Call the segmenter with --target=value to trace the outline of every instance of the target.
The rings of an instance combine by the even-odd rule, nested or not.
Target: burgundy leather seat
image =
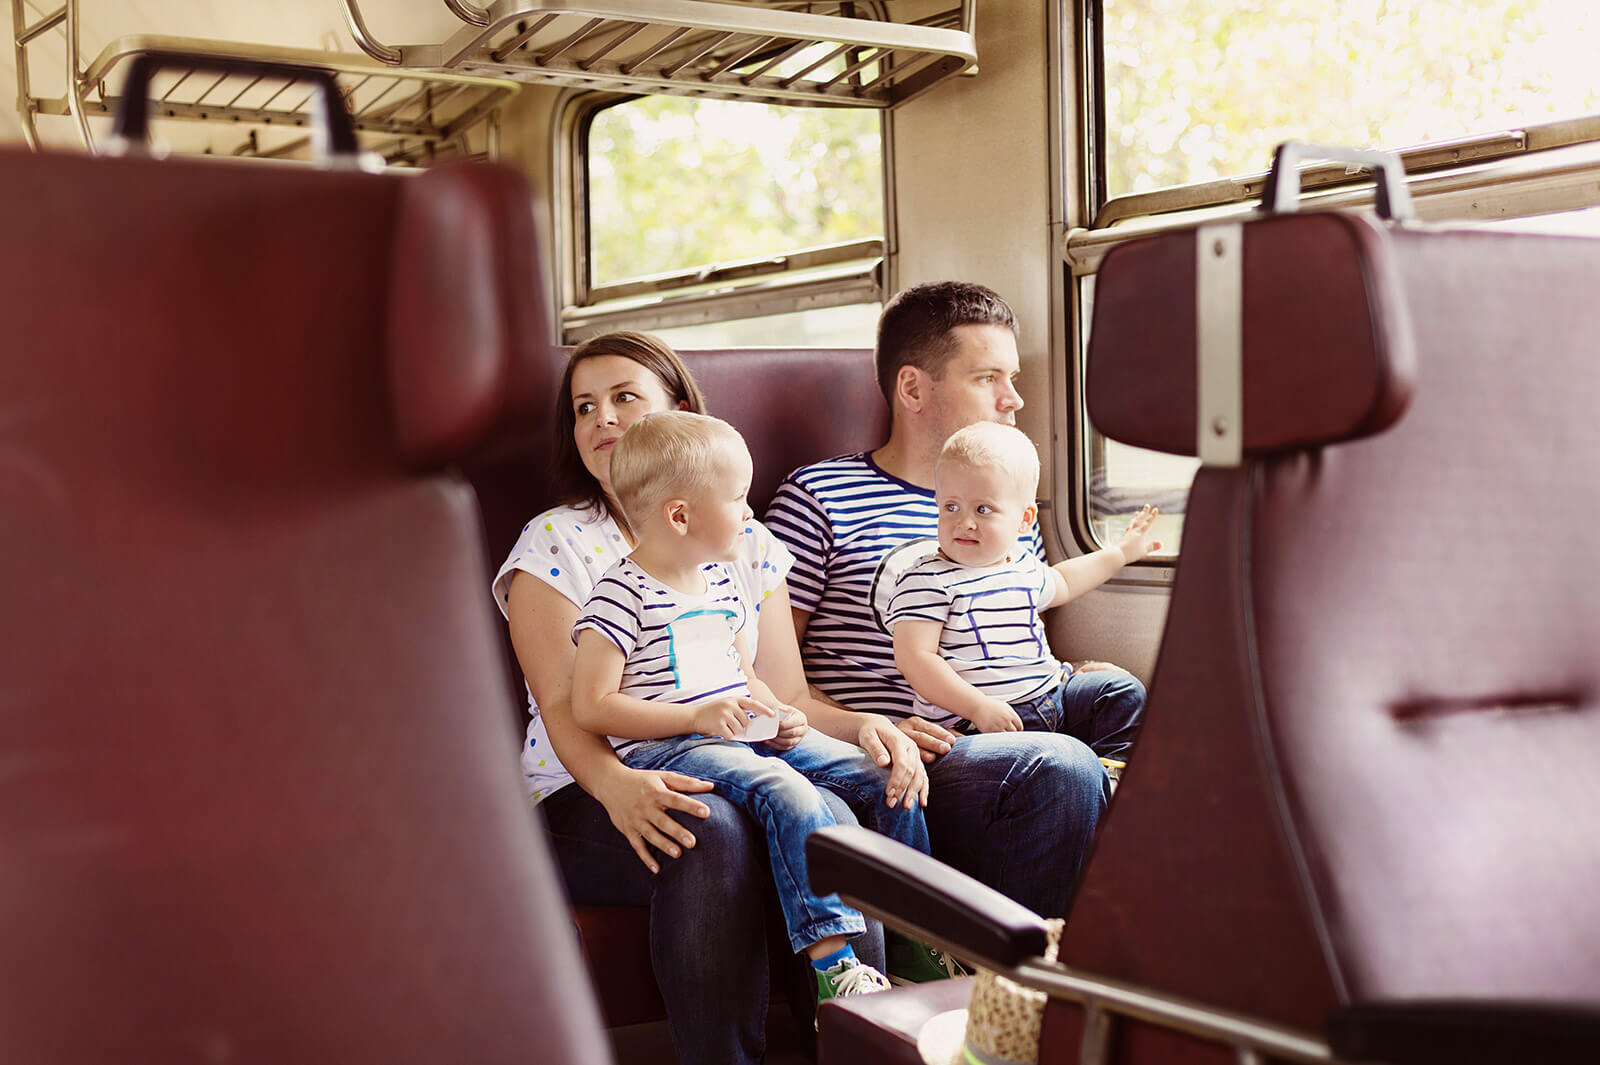
[[[1244,225],[1242,263],[1243,463],[1202,468],[1189,498],[1184,547],[1143,732],[1096,843],[1062,940],[1061,959],[1074,971],[1331,1040],[1335,1052],[1361,1060],[1437,1060],[1494,1045],[1593,1061],[1600,975],[1600,813],[1589,798],[1600,748],[1600,602],[1580,572],[1600,550],[1600,382],[1594,368],[1600,240],[1389,226],[1355,215],[1276,216]],[[1088,380],[1091,417],[1110,438],[1192,455],[1197,427],[1195,262],[1211,237],[1190,231],[1125,245],[1109,254],[1098,278]],[[1132,1019],[1087,1034],[1083,1007],[1053,998],[1045,1013],[1041,1061],[1235,1062],[1235,1048]],[[882,1049],[886,1011],[911,1012],[887,997],[822,1010],[822,1061],[846,1062],[864,1045]],[[903,1030],[890,1060],[917,1060]]]
[[[448,171],[413,179],[275,168],[0,152],[0,379],[0,589],[0,746],[1,964],[9,983],[0,1005],[0,1056],[12,1062],[599,1062],[610,1058],[549,858],[519,786],[496,620],[484,593],[481,531],[472,492],[460,478],[427,468],[479,416],[473,381],[440,395],[391,344],[387,324],[419,296],[390,270],[412,213],[465,204],[511,235],[528,212],[525,187],[508,171],[480,170],[461,187]]]

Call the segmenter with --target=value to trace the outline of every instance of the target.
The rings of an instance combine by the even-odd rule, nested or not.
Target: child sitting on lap
[[[889,775],[858,748],[810,730],[788,751],[755,744],[776,734],[779,716],[799,713],[781,704],[750,668],[755,611],[742,601],[729,566],[739,555],[739,540],[751,515],[746,498],[752,475],[752,460],[739,434],[719,419],[681,411],[648,414],[615,443],[610,467],[613,487],[638,541],[634,551],[600,578],[573,631],[576,649],[572,703],[577,724],[608,736],[623,761],[634,768],[672,770],[707,780],[765,826],[774,877],[792,947],[806,952],[817,972],[817,1001],[887,988],[884,976],[857,960],[846,938],[864,931],[863,918],[833,895],[818,896],[810,889],[803,842],[813,830],[835,823],[808,776],[876,811],[878,831],[927,853],[929,840],[921,807],[881,804]]]
[[[915,712],[953,729],[986,732],[1029,730],[1063,732],[1084,740],[1109,767],[1119,768],[1136,734],[1144,703],[1144,687],[1127,674],[1073,669],[1052,656],[1040,612],[1093,590],[1121,568],[1161,548],[1149,535],[1158,510],[1144,506],[1115,546],[1050,566],[1018,546],[1018,535],[1035,521],[1039,462],[1033,443],[1016,427],[980,422],[953,433],[942,448],[935,471],[939,550],[900,575],[884,619],[893,636],[895,663],[916,692]]]

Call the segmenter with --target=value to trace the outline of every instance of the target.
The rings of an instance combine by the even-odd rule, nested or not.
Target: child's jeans
[[[888,769],[878,767],[861,749],[810,729],[795,748],[779,752],[762,743],[756,745],[697,734],[643,742],[626,751],[622,759],[632,768],[675,771],[712,782],[717,794],[740,806],[765,829],[772,869],[792,948],[797,952],[831,935],[853,936],[865,930],[861,914],[843,905],[837,894],[818,896],[810,889],[803,843],[812,831],[836,823],[812,783],[832,789],[864,813],[863,823],[926,854],[929,848],[923,811],[885,806]]]
[[[1119,670],[1073,671],[1045,693],[1031,700],[1013,705],[1027,730],[1056,732],[1072,736],[1084,742],[1101,758],[1125,761],[1138,731],[1145,703],[1145,688],[1139,680],[1125,671]]]

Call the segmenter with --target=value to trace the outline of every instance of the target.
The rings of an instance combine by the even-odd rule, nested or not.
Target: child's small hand
[[[755,715],[776,716],[776,710],[757,700],[746,696],[723,696],[697,705],[692,716],[693,730],[700,734],[732,739],[742,735]]]
[[[781,751],[791,749],[797,745],[809,729],[808,720],[803,711],[785,704],[779,704],[776,709],[781,716],[779,730],[776,736],[766,742],[773,748]]]
[[[1024,727],[1020,717],[1012,707],[1004,702],[996,699],[985,699],[969,719],[978,730],[985,733],[1012,731],[1021,731]]]
[[[1145,505],[1132,519],[1117,545],[1123,556],[1125,564],[1131,564],[1161,550],[1162,542],[1151,537],[1154,519],[1160,514],[1159,508]]]

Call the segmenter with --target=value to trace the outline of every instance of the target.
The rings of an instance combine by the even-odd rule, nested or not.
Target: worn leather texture
[[[0,193],[23,209],[0,214],[0,522],[0,589],[0,746],[8,767],[0,779],[0,966],[11,978],[0,1004],[0,1056],[9,1061],[262,1062],[608,1061],[609,1055],[547,851],[521,793],[474,499],[456,477],[411,471],[396,446],[385,340],[400,183],[391,178],[264,166],[94,159],[0,151]]]
[[[922,1065],[916,1042],[924,1024],[940,1012],[968,1008],[975,977],[965,977],[897,988],[864,996],[832,1000],[818,1008],[818,1065],[850,1065],[867,1062],[884,1065]]]

